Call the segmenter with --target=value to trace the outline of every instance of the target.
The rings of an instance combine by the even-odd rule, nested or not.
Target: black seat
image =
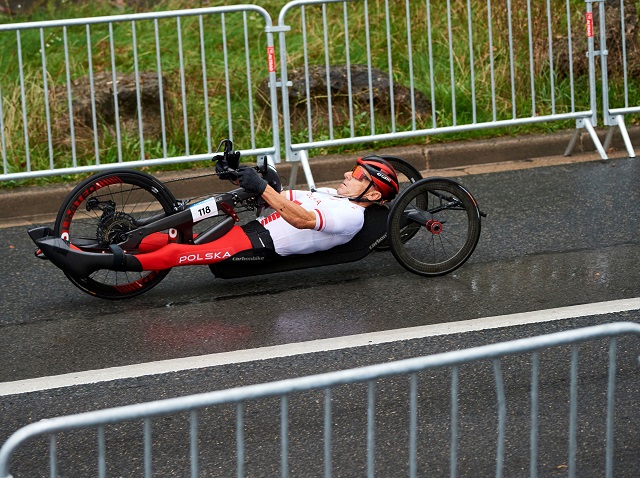
[[[265,248],[243,251],[225,260],[209,266],[214,275],[221,278],[235,278],[314,267],[324,266],[357,261],[367,256],[380,242],[386,238],[386,223],[389,210],[386,206],[374,204],[366,208],[364,224],[361,230],[348,242],[328,250],[307,254],[280,256],[273,251]]]

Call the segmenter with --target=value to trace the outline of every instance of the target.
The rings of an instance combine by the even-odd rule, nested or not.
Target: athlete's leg
[[[138,251],[142,253],[148,253],[156,251],[160,249],[170,243],[170,239],[169,234],[161,232],[157,232],[145,237],[137,247]]]
[[[142,266],[142,270],[151,270],[164,269],[186,265],[204,265],[214,263],[225,259],[239,252],[252,248],[251,242],[242,228],[235,225],[226,235],[221,238],[209,243],[195,245],[170,243],[152,253],[140,254],[135,256]]]
[[[176,241],[177,233],[176,231],[173,235],[171,233],[157,232],[158,233],[153,233],[143,238],[137,249],[141,253],[148,253],[153,252],[160,249],[168,244]],[[194,233],[193,237],[194,239],[198,236]]]

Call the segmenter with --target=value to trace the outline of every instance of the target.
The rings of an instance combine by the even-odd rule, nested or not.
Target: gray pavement
[[[447,276],[429,279],[406,272],[389,252],[374,253],[359,262],[227,281],[213,277],[206,266],[175,268],[160,285],[136,299],[116,302],[100,300],[78,291],[53,264],[33,258],[34,247],[21,225],[0,230],[0,267],[7,272],[0,277],[1,328],[0,339],[0,382],[213,353],[242,350],[400,328],[436,324],[573,305],[640,297],[640,214],[638,210],[640,162],[632,159],[616,159],[456,177],[472,192],[489,216],[484,220],[479,245],[467,264]],[[353,289],[359,290],[359,300],[353,301]]]
[[[0,417],[0,444],[8,433],[32,421],[55,416],[303,376],[470,347],[614,321],[640,321],[639,311],[629,312],[525,326],[396,342],[379,346],[364,347],[222,366],[184,373],[174,373],[5,397],[0,402],[4,413]],[[482,361],[460,367],[458,477],[495,476],[497,421],[496,391],[490,361]],[[579,356],[576,477],[595,478],[605,476],[606,396],[608,356],[606,340],[580,345]],[[538,477],[567,477],[569,421],[570,346],[542,352],[539,401]],[[418,476],[449,476],[451,408],[451,374],[447,368],[419,373]],[[619,339],[615,418],[614,476],[636,478],[640,470],[639,373],[637,362],[638,339],[627,336]],[[376,381],[376,476],[408,477],[408,376]],[[366,476],[367,450],[367,386],[361,385],[336,387],[332,395],[333,476]],[[530,390],[531,356],[523,355],[503,359],[502,366],[508,410],[503,477],[529,477]],[[292,394],[289,398],[289,476],[323,476],[323,391]],[[277,399],[252,400],[245,405],[245,437],[246,477],[280,476],[280,406]],[[199,414],[199,451],[201,476],[235,476],[235,410],[232,404],[209,408]],[[187,476],[189,468],[189,415],[184,413],[152,419],[154,473],[160,476]],[[142,421],[106,427],[108,476],[141,476],[143,467]],[[59,442],[60,476],[96,476],[96,433],[92,430],[61,434]],[[11,470],[15,476],[44,476],[48,458],[46,439],[32,441],[16,455]]]

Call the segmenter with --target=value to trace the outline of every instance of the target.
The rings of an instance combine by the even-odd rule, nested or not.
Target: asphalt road
[[[640,297],[640,163],[630,158],[458,177],[472,191],[487,214],[478,248],[467,264],[449,276],[429,280],[409,274],[387,253],[376,253],[357,263],[248,279],[222,280],[212,277],[207,268],[176,269],[156,289],[132,301],[115,303],[98,300],[75,289],[54,266],[35,259],[24,227],[0,229],[0,302],[2,306],[0,342],[0,382],[203,354],[255,348],[318,339],[620,299]],[[357,366],[615,320],[640,320],[637,310],[550,324],[427,339],[180,373],[3,397],[0,443],[16,428],[40,418],[68,413]],[[495,405],[490,368],[479,365],[464,372],[468,384],[461,402],[465,442],[461,443],[460,468],[462,476],[483,476],[494,467]],[[606,344],[598,343],[581,350],[579,476],[602,476],[603,453],[601,413],[606,379]],[[545,377],[545,435],[540,468],[543,477],[566,474],[567,349],[557,355],[549,355]],[[639,468],[637,340],[621,341],[618,400],[620,409],[616,447],[617,476],[637,476]],[[427,452],[419,461],[436,476],[447,473],[447,408],[449,380],[445,372],[426,373],[420,397],[430,418],[421,430]],[[380,476],[406,476],[405,426],[393,427],[394,422],[406,423],[406,402],[399,402],[390,392],[405,389],[406,382],[399,379],[380,384],[381,446],[385,451],[376,463]],[[521,373],[527,359],[514,359],[505,366],[515,400],[509,415],[507,476],[528,476],[526,433],[528,375]],[[277,412],[265,405],[256,406],[247,428],[250,432],[248,476],[272,476],[278,465]],[[207,418],[206,455],[207,476],[229,476],[233,418],[222,410]],[[363,434],[363,389],[354,388],[336,400],[337,445]],[[291,442],[301,449],[292,459],[292,476],[317,476],[318,452],[303,451],[301,445],[321,433],[315,425],[297,428]],[[336,448],[336,476],[363,475],[362,455],[367,443],[357,439],[353,449]],[[157,467],[167,475],[186,459],[182,445],[159,445]],[[159,420],[160,435],[189,430],[184,416]],[[114,453],[124,453],[128,463],[140,466],[135,447],[130,449],[126,438],[116,438]],[[295,405],[294,423],[320,420],[307,407]],[[17,459],[17,469],[31,470],[34,451],[30,450]],[[85,462],[67,476],[84,476]],[[322,403],[318,396],[310,394],[311,403]],[[84,434],[76,439],[85,446],[88,439]],[[69,448],[62,457],[78,456]],[[129,475],[116,467],[111,474]],[[137,433],[133,428],[124,434],[130,438]]]
[[[176,268],[157,288],[134,300],[115,303],[93,298],[76,289],[55,266],[33,258],[34,247],[22,227],[0,230],[2,275],[0,279],[1,324],[0,345],[0,382],[165,359],[259,347],[368,332],[640,296],[640,167],[637,160],[613,160],[459,177],[487,213],[478,247],[469,262],[449,276],[433,279],[421,278],[405,271],[388,252],[372,254],[362,261],[338,266],[245,279],[223,280],[214,278],[206,267]]]

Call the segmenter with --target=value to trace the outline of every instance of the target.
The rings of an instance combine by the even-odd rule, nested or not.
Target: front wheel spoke
[[[426,243],[426,256],[428,260],[430,258],[428,257],[433,257],[432,262],[436,262],[436,251],[434,245],[434,235],[429,233],[425,230],[426,237],[425,235]]]
[[[461,249],[462,245],[459,240],[457,242],[451,239],[460,239],[461,235],[456,235],[452,238],[447,233],[437,234],[432,234],[425,230],[426,237],[423,239],[427,241],[425,246],[427,259],[431,258],[434,263],[439,262],[439,256],[443,256],[442,262],[449,260],[452,257]]]
[[[448,235],[442,235],[441,233],[440,238],[443,243],[447,242],[446,243],[453,249],[459,249],[460,247],[452,242],[449,238]],[[459,236],[455,237],[458,238],[459,238]]]
[[[446,261],[447,259],[447,250],[446,250],[444,238],[441,237],[441,235],[438,235],[438,239],[441,247],[442,248],[442,252],[445,259]]]
[[[467,234],[464,234],[456,232],[452,228],[448,228],[439,235],[444,236],[445,236],[447,241],[451,243],[448,238],[451,238],[460,240],[465,239],[466,241]]]
[[[432,256],[433,257],[432,262],[435,263],[444,262],[439,259],[440,253],[441,253],[446,261],[447,257],[447,252],[442,240],[439,236],[433,235],[430,239],[430,248]]]

